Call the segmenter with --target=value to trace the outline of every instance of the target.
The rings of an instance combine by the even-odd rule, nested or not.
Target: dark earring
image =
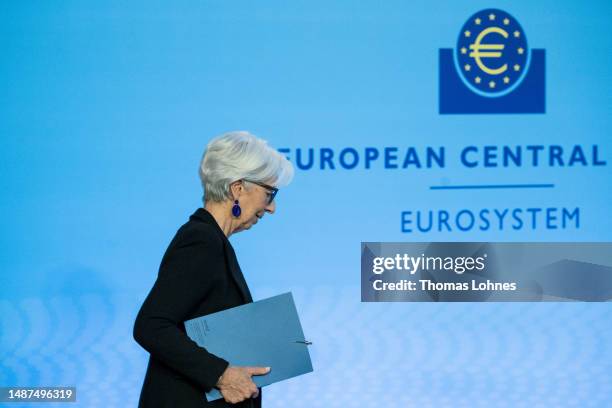
[[[241,213],[241,208],[239,205],[239,204],[238,200],[235,200],[232,209],[232,215],[236,218],[240,217]]]

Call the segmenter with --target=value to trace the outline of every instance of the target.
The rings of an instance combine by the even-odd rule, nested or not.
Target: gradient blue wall
[[[176,230],[201,203],[197,166],[206,142],[226,130],[246,129],[265,138],[278,148],[403,147],[445,146],[452,153],[467,145],[598,145],[603,159],[611,161],[612,3],[567,1],[429,2],[230,1],[46,2],[22,1],[0,3],[0,221],[0,385],[76,385],[79,407],[136,406],[148,356],[131,338],[134,315],[154,281],[162,254]],[[251,230],[231,238],[255,299],[293,290],[307,337],[312,340],[313,374],[268,387],[264,392],[266,407],[425,406],[604,406],[612,404],[609,304],[360,304],[360,241],[610,241],[612,236],[610,166],[466,169],[450,159],[446,169],[346,169],[297,171],[294,182],[278,194],[278,211]],[[438,115],[438,49],[454,47],[461,26],[472,13],[491,6],[506,10],[521,22],[531,47],[546,49],[546,115]],[[503,207],[581,207],[581,227],[562,230],[537,229],[426,233],[402,233],[400,212],[422,209],[498,208]],[[556,184],[552,189],[485,191],[432,191],[431,185],[543,181]]]

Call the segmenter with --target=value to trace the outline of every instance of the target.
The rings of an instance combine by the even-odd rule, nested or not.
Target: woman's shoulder
[[[174,250],[194,246],[203,246],[210,249],[222,251],[226,243],[227,239],[213,217],[205,209],[200,208],[194,214],[190,216],[189,220],[178,229],[167,250],[171,252]]]
[[[161,278],[189,274],[190,272],[197,273],[193,266],[206,262],[210,265],[216,262],[220,264],[223,262],[225,251],[223,240],[215,230],[215,226],[204,222],[190,220],[184,224],[179,228],[165,252],[160,265],[159,277]]]
[[[223,240],[217,230],[216,226],[203,222],[193,220],[189,220],[179,228],[175,236],[175,241],[179,241],[183,244],[203,242],[212,245],[216,245],[223,246]]]

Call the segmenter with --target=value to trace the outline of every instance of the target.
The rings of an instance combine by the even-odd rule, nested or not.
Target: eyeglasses
[[[264,188],[269,191],[268,201],[267,203],[268,205],[272,203],[275,197],[279,190],[278,188],[269,185],[264,183],[247,179],[243,179],[243,181],[246,181],[260,186]]]

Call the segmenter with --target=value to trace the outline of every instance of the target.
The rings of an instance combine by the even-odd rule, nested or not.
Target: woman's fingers
[[[244,367],[251,376],[254,375],[264,375],[270,372],[270,367]]]

